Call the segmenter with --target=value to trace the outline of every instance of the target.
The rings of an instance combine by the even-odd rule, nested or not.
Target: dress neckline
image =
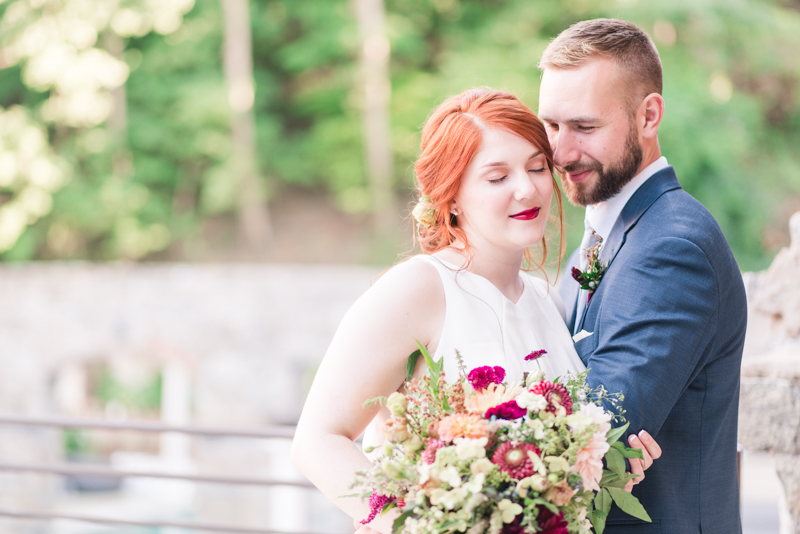
[[[518,277],[522,282],[522,286],[523,288],[516,302],[507,297],[497,286],[486,277],[457,266],[449,261],[428,254],[427,256],[439,262],[446,267],[455,271],[456,274],[464,272],[483,281],[493,288],[493,290],[500,294],[503,299],[513,306],[517,306],[521,301],[527,290],[527,285],[521,273],[518,273]]]

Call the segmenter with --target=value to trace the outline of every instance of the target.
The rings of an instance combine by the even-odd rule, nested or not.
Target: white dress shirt
[[[629,182],[613,197],[605,201],[586,207],[585,222],[600,236],[605,240],[608,238],[615,223],[624,207],[633,195],[645,181],[657,172],[669,166],[666,159],[662,156],[646,167]]]

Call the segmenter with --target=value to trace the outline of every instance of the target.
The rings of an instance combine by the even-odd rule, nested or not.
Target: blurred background
[[[539,85],[538,58],[550,39],[574,22],[593,17],[620,17],[635,22],[654,38],[664,65],[667,112],[660,130],[661,147],[685,188],[717,217],[743,271],[763,270],[789,241],[788,219],[800,206],[800,1],[789,0],[399,0],[0,0],[0,366],[0,411],[4,414],[246,428],[279,432],[295,423],[308,385],[341,316],[376,275],[412,249],[410,216],[420,128],[431,109],[447,96],[480,84],[510,90],[536,111]],[[180,527],[90,525],[84,522],[13,518],[12,510],[45,510],[53,513],[245,525],[260,532],[346,532],[351,524],[319,495],[301,488],[87,477],[63,473],[68,462],[137,470],[300,480],[286,462],[287,441],[191,433],[89,430],[53,420],[51,426],[19,425],[8,420],[0,429],[0,461],[22,458],[29,468],[0,472],[0,532],[190,532]],[[768,458],[752,454],[761,471],[748,471],[751,523],[776,533],[780,491]],[[583,212],[566,204],[568,248],[580,242]]]

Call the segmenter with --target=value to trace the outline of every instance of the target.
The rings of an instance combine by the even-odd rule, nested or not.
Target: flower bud
[[[408,439],[409,435],[407,426],[405,420],[399,417],[392,417],[385,422],[383,428],[383,433],[387,440],[394,443],[400,443]]]
[[[408,402],[405,396],[398,392],[394,392],[387,398],[386,405],[389,410],[393,415],[403,417],[406,413],[406,411]]]
[[[409,439],[406,440],[404,444],[404,448],[407,453],[412,454],[417,451],[423,446],[423,442],[420,437],[415,434],[412,434]]]
[[[550,487],[550,483],[548,479],[543,476],[539,474],[535,474],[530,477],[530,487],[535,491],[541,493],[545,491]]]
[[[526,387],[530,388],[534,384],[540,382],[544,380],[544,373],[540,370],[529,372],[526,383]]]

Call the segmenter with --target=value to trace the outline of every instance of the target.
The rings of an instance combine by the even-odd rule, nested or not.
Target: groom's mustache
[[[560,173],[577,174],[589,170],[594,170],[602,174],[602,164],[596,161],[588,163],[580,162],[573,162],[564,166],[555,165],[555,169]]]

